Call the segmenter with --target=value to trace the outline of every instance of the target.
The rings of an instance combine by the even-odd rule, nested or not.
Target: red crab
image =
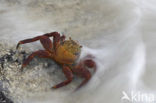
[[[22,44],[33,42],[39,40],[41,40],[40,41],[42,45],[45,50],[39,50],[32,53],[23,63],[21,69],[22,69],[29,64],[30,61],[36,56],[43,58],[49,58],[53,60],[57,63],[61,65],[63,69],[62,70],[66,77],[66,80],[52,87],[53,88],[58,88],[64,86],[68,84],[72,81],[73,77],[73,73],[74,73],[84,78],[84,79],[77,89],[84,85],[85,84],[90,80],[91,76],[91,74],[87,68],[93,68],[95,72],[96,70],[96,63],[91,59],[95,58],[91,55],[88,55],[82,59],[78,61],[78,59],[80,55],[82,46],[81,46],[76,42],[70,38],[68,39],[70,40],[65,40],[65,36],[64,35],[60,36],[61,35],[57,32],[50,32],[52,33],[47,33],[33,38],[22,40],[18,42],[16,49],[18,49],[19,45]],[[53,42],[51,41],[49,37],[53,37]]]

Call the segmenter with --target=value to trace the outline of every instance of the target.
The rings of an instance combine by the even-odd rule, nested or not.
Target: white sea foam
[[[8,1],[2,0],[0,3],[0,24],[0,40],[9,40],[10,42],[17,43],[17,41],[27,38],[33,37],[47,32],[55,31],[64,32],[67,37],[71,36],[75,40],[79,41],[83,46],[82,57],[88,53],[95,55],[95,60],[98,66],[98,70],[89,83],[81,90],[75,93],[71,93],[72,90],[63,89],[54,91],[50,91],[46,93],[39,92],[38,94],[26,99],[24,103],[94,103],[122,103],[121,96],[122,98],[122,91],[138,91],[138,90],[152,93],[156,96],[155,90],[156,90],[155,84],[156,72],[155,68],[156,66],[155,52],[156,50],[156,11],[156,1],[154,0],[83,0],[85,1],[77,0],[71,0],[67,1],[59,0],[47,0],[43,1],[39,0],[38,1],[32,0],[16,0]],[[25,46],[35,49],[41,48],[40,44],[28,44]],[[70,85],[75,85],[74,83]]]

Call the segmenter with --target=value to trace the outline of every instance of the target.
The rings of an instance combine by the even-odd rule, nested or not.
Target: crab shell
[[[56,52],[56,56],[54,58],[56,59],[54,60],[61,64],[73,64],[79,57],[81,50],[82,46],[81,46],[76,42],[70,38],[69,40],[62,41],[58,47],[57,46]]]

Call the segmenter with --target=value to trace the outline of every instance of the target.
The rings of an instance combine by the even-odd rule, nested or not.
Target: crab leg
[[[72,81],[73,77],[73,76],[72,72],[70,68],[66,66],[63,66],[63,72],[65,75],[67,79],[67,80],[64,81],[52,87],[53,88],[59,88],[68,84]]]
[[[52,49],[53,45],[54,47],[55,51],[57,46],[60,42],[61,40],[63,42],[65,40],[65,36],[63,35],[64,36],[59,36],[61,35],[57,32],[50,32],[52,33],[48,33],[41,36],[39,36],[32,38],[19,41],[19,42],[16,47],[17,50],[19,46],[19,45],[27,43],[34,42],[38,40],[40,40],[40,41],[45,49],[49,51],[53,50]],[[52,35],[54,38],[53,40],[54,42],[52,47],[52,43],[51,40],[47,37],[51,37]]]
[[[80,85],[78,86],[76,90],[77,90],[87,83],[90,79],[91,78],[91,74],[90,71],[87,70],[82,64],[81,62],[78,66],[75,67],[77,68],[73,68],[72,71],[78,75],[84,78],[84,79]]]
[[[32,59],[36,56],[40,57],[41,58],[50,58],[50,53],[47,51],[43,50],[39,50],[39,51],[34,52],[30,55],[28,57],[23,63],[21,68],[23,69],[24,67],[28,65],[31,60],[32,62]]]
[[[52,37],[53,36],[55,41],[60,40],[58,39],[64,40],[65,38],[65,36],[64,35],[60,36],[61,35],[57,32],[50,32],[52,33],[47,33],[43,35],[45,36]]]
[[[51,40],[46,36],[39,36],[34,38],[28,39],[26,39],[19,42],[16,48],[18,48],[20,44],[23,44],[33,42],[39,40],[40,40],[40,41],[44,48],[48,51],[53,52],[52,50],[53,46]]]
[[[19,41],[16,47],[17,50],[21,44],[23,44],[33,42],[39,40],[40,40],[41,36],[37,36],[37,37],[32,38]]]
[[[53,46],[52,41],[48,38],[50,37],[45,36],[41,36],[40,41],[43,47],[48,51],[52,53],[53,53]]]
[[[94,60],[93,62],[94,57],[95,58],[93,55],[89,54],[82,59],[84,60],[80,62],[82,63],[89,68],[94,69],[94,72],[96,72],[97,66]]]
[[[95,62],[91,59],[88,59],[84,61],[85,66],[89,67],[90,68],[94,69],[94,72],[96,72],[97,67]]]
[[[94,70],[95,73],[96,71],[96,67],[97,67],[95,62],[92,60],[93,56],[91,55],[87,55],[84,59],[80,61],[78,65],[74,68],[72,70],[73,72],[80,76],[84,78],[84,79],[80,85],[78,86],[76,90],[77,90],[87,83],[91,78],[91,74],[89,70],[85,68],[87,67],[95,69]]]
[[[59,46],[60,40],[62,43],[65,39],[65,36],[64,35],[60,36],[61,35],[57,32],[52,32],[50,33],[44,34],[44,36],[51,37],[53,36],[54,47],[55,51],[58,44]]]
[[[76,89],[77,90],[83,86],[84,85],[90,80],[91,76],[90,72],[86,74],[84,78],[85,78],[82,82]]]

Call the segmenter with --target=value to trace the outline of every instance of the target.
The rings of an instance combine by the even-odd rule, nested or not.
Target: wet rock
[[[9,99],[5,96],[3,92],[0,92],[0,103],[13,103],[13,101]]]
[[[5,100],[9,102],[3,102],[6,103],[14,103],[12,102],[18,103],[22,103],[24,99],[33,95],[38,92],[43,93],[48,91],[51,90],[50,88],[59,81],[64,79],[64,76],[61,69],[58,68],[60,68],[56,63],[51,60],[47,59],[35,58],[30,62],[30,64],[21,71],[21,65],[28,55],[29,55],[34,51],[29,51],[29,49],[25,48],[24,49],[20,48],[17,52],[15,49],[15,45],[6,44],[4,43],[0,43],[0,49],[1,47],[0,56],[0,83],[2,84],[0,87],[0,91],[5,91],[0,94],[0,95],[2,98],[2,100]],[[5,92],[6,96],[4,95]],[[2,102],[0,102],[0,103],[4,103]],[[10,99],[7,98],[9,97]]]

